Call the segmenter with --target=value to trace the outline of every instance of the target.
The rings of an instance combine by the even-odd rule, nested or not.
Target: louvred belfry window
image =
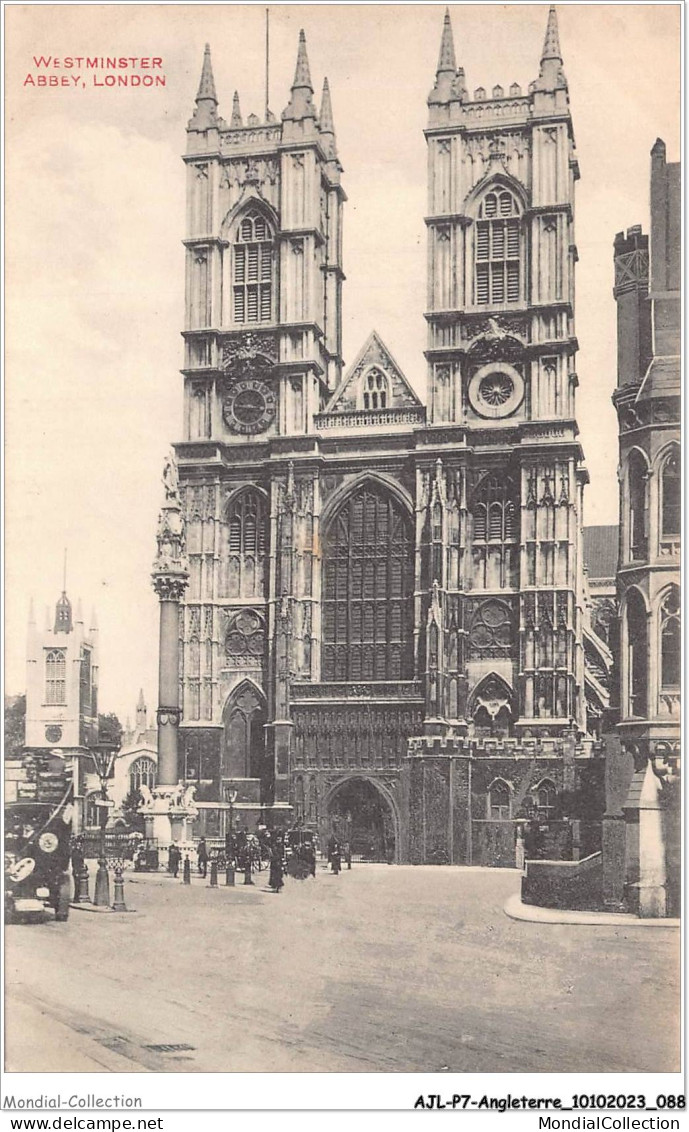
[[[485,477],[478,486],[472,501],[473,531],[474,543],[481,542],[512,543],[519,538],[519,519],[515,502],[516,492],[512,480],[491,475]]]
[[[475,304],[491,306],[519,302],[521,297],[521,245],[519,208],[513,195],[506,191],[487,193],[481,204],[475,234]]]
[[[322,672],[324,681],[364,680],[397,680],[411,678],[413,671],[412,626],[413,566],[413,545],[411,525],[400,504],[390,496],[369,485],[364,485],[344,503],[328,527],[324,543]]]
[[[50,705],[66,705],[66,652],[61,649],[50,650],[46,655],[46,703]]]
[[[257,213],[250,213],[240,222],[234,246],[233,286],[234,318],[235,323],[257,323],[270,322],[272,315],[272,233],[264,217]]]

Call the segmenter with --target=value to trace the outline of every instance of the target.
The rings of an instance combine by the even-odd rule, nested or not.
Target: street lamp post
[[[228,790],[226,796],[229,803],[229,829],[226,838],[226,886],[234,886],[235,880],[235,875],[233,851],[233,805],[237,797],[237,790]]]
[[[106,838],[106,829],[108,818],[108,811],[111,804],[108,798],[108,782],[115,757],[119,749],[119,744],[111,742],[99,742],[90,747],[90,752],[101,786],[101,798],[98,804],[100,809],[100,854],[95,884],[94,905],[101,907],[110,907],[109,880],[107,865]]]

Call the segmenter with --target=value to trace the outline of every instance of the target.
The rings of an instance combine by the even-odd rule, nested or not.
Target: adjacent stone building
[[[622,754],[608,759],[607,858],[606,882],[609,900],[621,898],[647,916],[679,910],[680,831],[679,798],[681,645],[679,580],[681,509],[680,412],[681,171],[679,163],[667,163],[665,144],[658,138],[651,152],[650,203],[650,241],[638,225],[616,236],[614,246],[615,284],[618,318],[618,381],[613,400],[619,420],[620,529],[617,586],[619,609],[619,736]]]
[[[538,76],[525,92],[517,84],[469,93],[446,14],[428,118],[427,403],[423,401],[375,331],[343,375],[341,327],[343,187],[328,82],[316,107],[303,32],[289,101],[281,116],[243,117],[236,94],[229,123],[220,118],[208,47],[187,138],[185,437],[176,444],[190,583],[180,607],[180,777],[196,785],[202,832],[223,837],[229,823],[306,821],[324,833],[338,820],[377,839],[380,855],[399,860],[514,864],[515,819],[530,812],[553,817],[573,796],[599,782],[601,768],[587,719],[582,503],[587,476],[576,424],[574,191],[579,172],[555,10],[550,9]]]

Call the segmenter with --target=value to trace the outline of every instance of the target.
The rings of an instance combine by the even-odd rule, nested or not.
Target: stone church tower
[[[579,174],[555,12],[551,8],[538,78],[524,94],[517,84],[468,93],[463,68],[457,69],[449,17],[445,18],[436,82],[429,98],[429,212],[428,351],[429,422],[435,444],[444,450],[442,472],[419,471],[418,493],[433,493],[433,516],[427,536],[433,544],[424,585],[436,583],[441,614],[437,649],[429,658],[429,667],[438,666],[437,701],[429,707],[441,717],[477,722],[477,703],[483,699],[494,722],[502,710],[518,734],[538,735],[574,725],[584,731],[580,522],[584,471],[575,416],[576,348],[574,321],[574,187]]]
[[[181,777],[196,784],[204,833],[224,836],[232,802],[235,825],[303,819],[326,836],[332,828],[347,836],[366,830],[382,858],[514,863],[515,821],[534,809],[552,815],[563,792],[572,792],[591,768],[583,688],[581,510],[585,473],[575,417],[573,209],[577,164],[555,12],[551,8],[538,77],[524,94],[517,85],[469,94],[446,15],[435,83],[429,99],[428,321],[428,407],[424,406],[381,337],[374,330],[347,373],[341,374],[342,186],[327,79],[316,109],[304,36],[300,34],[294,84],[279,123],[269,111],[243,119],[236,93],[229,125],[219,114],[208,48],[188,135],[185,439],[176,445],[191,578],[180,614]]]

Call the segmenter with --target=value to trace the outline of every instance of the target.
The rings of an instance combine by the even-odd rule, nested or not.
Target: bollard
[[[183,871],[183,882],[186,886],[191,884],[191,868],[190,861],[188,855],[184,858]]]
[[[102,856],[98,861],[98,867],[96,877],[94,899],[94,905],[101,907],[110,907],[109,881],[109,876],[107,866],[107,860]]]
[[[251,860],[250,855],[247,854],[247,858],[244,870],[244,885],[253,885],[252,874]]]
[[[81,868],[73,868],[72,872],[74,889],[73,898],[73,903],[80,903],[80,880]]]
[[[232,864],[228,864],[226,868],[225,881],[225,885],[229,887],[235,887],[235,870]]]
[[[77,902],[84,903],[90,903],[89,892],[89,874],[88,867],[85,862],[79,872],[78,881],[79,879],[79,886]]]
[[[218,887],[218,866],[217,861],[214,857],[210,863],[210,887]]]
[[[123,865],[119,861],[114,868],[114,895],[113,910],[117,912],[126,912],[127,910],[124,898],[124,888]]]

